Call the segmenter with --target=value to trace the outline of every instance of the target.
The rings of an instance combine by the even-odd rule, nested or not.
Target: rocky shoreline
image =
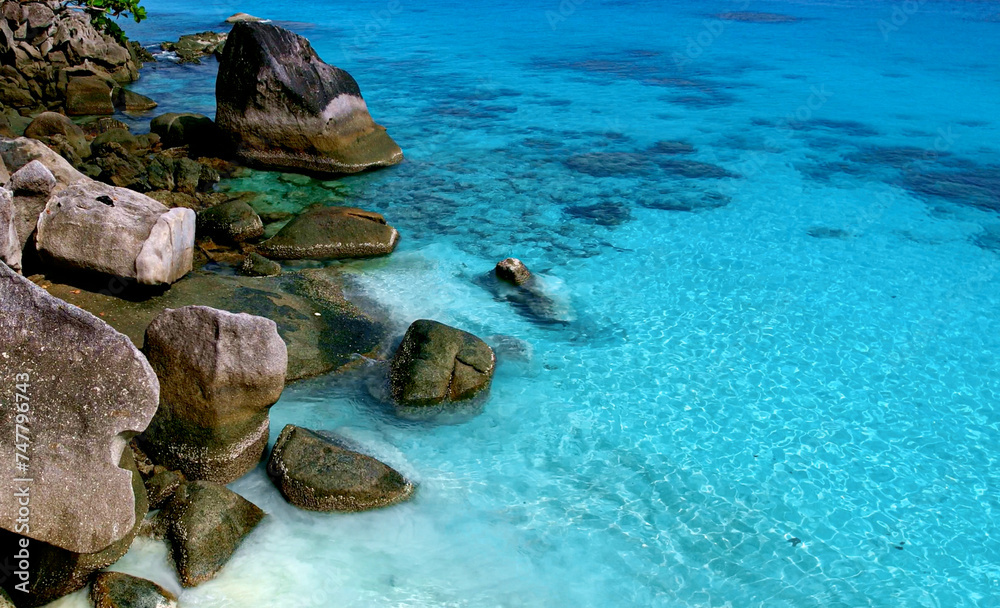
[[[269,412],[288,382],[345,369],[371,359],[385,370],[384,395],[400,416],[429,416],[485,398],[497,363],[494,351],[476,336],[431,320],[417,320],[399,337],[377,306],[345,296],[350,283],[329,260],[391,255],[402,235],[381,214],[332,204],[308,209],[275,229],[254,210],[254,193],[218,192],[218,182],[249,167],[332,177],[401,163],[404,152],[370,116],[357,81],[345,71],[323,63],[303,37],[245,14],[234,15],[229,35],[187,37],[163,47],[179,53],[219,55],[218,122],[194,113],[152,116],[149,134],[135,135],[112,112],[149,112],[156,104],[122,87],[137,78],[145,56],[137,44],[119,44],[61,2],[6,2],[0,12],[0,261],[0,394],[16,403],[0,413],[5,428],[18,429],[16,443],[0,442],[0,461],[26,465],[4,478],[4,494],[31,493],[30,507],[5,501],[0,509],[0,555],[24,555],[22,573],[1,580],[0,606],[36,607],[88,586],[94,606],[176,605],[177,597],[147,580],[101,571],[120,558],[138,534],[167,541],[182,586],[195,586],[213,578],[267,514],[225,486],[267,461],[267,473],[287,502],[309,511],[355,511],[386,507],[410,499],[417,487],[398,472],[324,430],[287,426],[269,452]],[[521,301],[545,301],[523,263],[507,259],[484,279]]]

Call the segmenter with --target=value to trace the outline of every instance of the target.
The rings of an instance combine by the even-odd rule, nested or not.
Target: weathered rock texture
[[[35,160],[28,163],[13,173],[10,178],[10,187],[16,194],[23,194],[43,196],[49,195],[57,185],[55,177],[40,161]]]
[[[349,449],[326,437],[312,431],[288,424],[280,434],[272,450],[267,467],[268,474],[288,502],[302,509],[317,511],[362,511],[391,505],[405,500],[412,495],[414,487],[396,470],[371,457]]]
[[[209,236],[215,239],[219,239],[223,242],[240,242],[257,238],[263,235],[264,231],[262,220],[250,205],[242,200],[232,200],[213,207],[199,213],[197,219],[198,236]]]
[[[515,285],[522,285],[530,280],[532,276],[527,267],[518,258],[507,258],[498,263],[495,268],[495,273],[498,279],[506,281]]]
[[[401,149],[371,117],[356,81],[345,71],[322,62],[305,38],[271,24],[240,21],[233,26],[221,60],[216,90],[218,127],[231,138],[237,155],[246,162],[263,168],[325,174],[346,174],[399,163],[402,159]]]
[[[152,322],[146,332],[144,351],[161,382],[160,408],[146,432],[139,437],[140,445],[155,463],[183,472],[188,479],[228,483],[244,475],[260,462],[267,445],[269,426],[268,409],[278,400],[284,387],[287,367],[287,350],[272,320],[245,314],[235,314],[202,306],[190,306],[165,311]]]
[[[147,427],[158,404],[158,383],[150,365],[129,340],[96,317],[53,297],[0,263],[0,393],[8,396],[7,406],[0,408],[0,422],[12,432],[10,440],[0,442],[0,491],[12,498],[19,489],[17,478],[30,476],[30,527],[18,527],[18,500],[0,500],[0,548],[4,555],[20,533],[31,539],[31,597],[13,593],[14,580],[7,578],[3,585],[14,595],[18,606],[41,605],[83,586],[91,573],[112,563],[125,553],[147,509],[145,493],[130,451],[125,449],[130,438]],[[28,456],[26,472],[14,469],[18,452]],[[13,431],[19,423],[27,440],[14,441]]]
[[[393,396],[398,404],[409,407],[419,407],[437,405],[447,401],[456,401],[470,398],[489,387],[495,368],[496,359],[492,349],[476,336],[458,329],[430,320],[417,320],[409,327],[391,362],[390,381]]]
[[[170,209],[151,198],[129,190],[89,180],[75,183],[51,196],[38,221],[37,247],[44,260],[66,268],[91,271],[135,280],[143,285],[160,285],[173,283],[192,269],[195,228],[195,213],[188,209]]]
[[[257,246],[257,251],[266,257],[279,260],[308,259],[316,260],[365,257],[390,254],[399,242],[399,231],[387,224],[384,217],[377,213],[346,207],[320,207],[305,212],[288,223],[273,237]]]
[[[177,604],[177,596],[151,581],[119,572],[101,572],[94,577],[90,593],[91,600],[95,608],[175,608]]]
[[[192,587],[213,578],[231,557],[243,540],[264,517],[264,512],[255,505],[220,484],[207,481],[196,481],[182,485],[162,513],[167,526],[166,535],[170,542],[175,563],[181,583],[186,587]]]
[[[41,142],[30,138],[21,137],[14,139],[0,139],[0,156],[8,171],[14,172],[34,160],[38,160],[53,174],[59,187],[64,187],[72,183],[86,179],[84,175],[78,171],[65,159]]]
[[[6,264],[14,270],[18,272],[21,268],[22,251],[20,239],[18,237],[16,212],[11,191],[0,187],[0,261]]]
[[[136,80],[141,63],[136,45],[125,46],[91,26],[89,14],[69,8],[62,2],[52,0],[19,2],[7,0],[0,8],[0,103],[25,113],[51,109],[93,109],[104,100],[105,88],[108,105],[112,105],[112,93],[118,85]]]

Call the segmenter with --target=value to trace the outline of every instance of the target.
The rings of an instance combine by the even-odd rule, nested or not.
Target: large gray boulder
[[[213,578],[230,559],[244,539],[264,517],[264,512],[255,505],[222,485],[207,481],[196,481],[182,485],[162,512],[168,538],[181,584],[185,587],[192,587]]]
[[[192,210],[181,208],[169,209],[150,197],[125,189],[88,180],[74,184],[55,193],[49,200],[38,221],[36,243],[43,259],[65,268],[92,271],[135,280],[143,285],[163,285],[175,282],[192,269],[196,217]]]
[[[361,511],[388,506],[409,499],[415,487],[393,468],[371,457],[348,448],[330,438],[304,428],[287,425],[280,434],[272,450],[267,467],[268,475],[289,503],[303,509],[317,511]]]
[[[151,581],[119,572],[100,572],[94,578],[90,593],[91,602],[95,608],[176,608],[178,598],[172,593]]]
[[[188,306],[164,311],[149,326],[146,332],[144,350],[160,381],[160,408],[146,432],[139,437],[139,444],[155,463],[183,472],[188,479],[228,483],[244,475],[260,462],[269,438],[268,410],[279,398],[284,387],[287,367],[287,351],[274,321],[246,314],[235,314],[202,306]]]
[[[491,348],[479,338],[467,332],[430,320],[416,320],[408,329],[391,362],[390,373],[390,383],[394,399],[400,405],[408,407],[424,407],[468,399],[487,389],[490,385],[495,368],[496,358]]]
[[[30,527],[20,525],[19,500],[0,500],[0,551],[11,556],[5,548],[23,535],[31,539],[32,574],[30,599],[14,595],[19,607],[46,603],[85,585],[89,574],[112,563],[125,553],[146,511],[146,496],[127,443],[132,436],[146,428],[158,406],[158,384],[154,371],[128,339],[94,316],[51,296],[0,263],[0,394],[7,395],[4,407],[0,408],[0,424],[11,431],[10,439],[0,442],[0,461],[10,464],[10,474],[0,478],[0,493],[12,498],[27,485],[16,478],[30,477]],[[13,471],[19,455],[27,456],[24,470]],[[13,580],[9,578],[3,584],[13,594]],[[22,426],[20,439],[13,434]]]
[[[231,138],[236,154],[245,162],[268,169],[327,174],[346,174],[399,163],[403,157],[401,149],[371,117],[356,81],[347,72],[322,62],[305,38],[272,24],[252,22],[240,22],[235,24],[228,38],[220,65],[216,88],[217,105],[216,122],[220,129]]]
[[[11,191],[0,187],[0,261],[17,271],[21,270],[22,249],[20,240],[17,233],[17,221],[16,212]]]
[[[257,251],[268,258],[281,260],[310,259],[316,260],[367,257],[390,254],[399,242],[399,231],[387,224],[384,217],[377,213],[346,207],[319,207],[303,213],[284,226],[276,235],[257,246]]]
[[[75,155],[76,159],[83,159],[89,157],[91,153],[90,145],[82,128],[77,125],[64,115],[56,112],[43,112],[34,118],[24,132],[25,137],[38,140],[70,157]]]
[[[57,182],[57,189],[87,178],[62,157],[41,142],[30,138],[21,137],[14,139],[6,139],[0,138],[0,156],[8,171],[14,172],[34,160],[38,160],[53,174]]]

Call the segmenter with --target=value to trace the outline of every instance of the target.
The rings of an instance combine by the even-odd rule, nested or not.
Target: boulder
[[[492,349],[484,342],[470,333],[430,320],[419,320],[411,324],[390,363],[390,384],[394,399],[400,405],[408,407],[421,407],[441,404],[445,402],[469,399],[489,387],[495,369],[496,359]]]
[[[0,139],[0,157],[9,171],[16,171],[33,160],[37,160],[47,167],[56,179],[60,188],[87,178],[68,162],[41,142],[28,138],[23,137],[15,139]]]
[[[345,71],[322,62],[306,39],[280,27],[261,22],[239,22],[234,25],[222,55],[216,87],[217,107],[216,120],[220,129],[232,139],[237,156],[246,162],[267,169],[324,174],[346,174],[400,163],[403,157],[401,149],[371,117],[356,81]]]
[[[65,115],[54,112],[43,112],[34,118],[25,131],[24,135],[42,142],[51,146],[57,146],[64,140],[80,159],[90,157],[90,147],[83,129],[74,123]]]
[[[160,136],[164,148],[188,146],[192,153],[209,155],[220,152],[224,139],[216,125],[211,119],[203,115],[190,113],[168,113],[156,117],[151,121],[150,126],[151,131]]]
[[[506,281],[515,285],[521,285],[528,282],[532,276],[529,270],[519,259],[513,258],[507,258],[498,263],[495,268],[495,273],[498,279]]]
[[[121,87],[114,96],[114,106],[123,111],[129,113],[136,113],[145,112],[155,108],[159,105],[150,98]]]
[[[151,510],[159,509],[166,505],[181,485],[186,482],[185,476],[179,471],[172,471],[160,465],[154,465],[152,473],[149,478],[145,480],[145,485],[148,502]]]
[[[54,190],[57,184],[56,180],[52,173],[39,160],[33,160],[16,171],[11,175],[9,185],[16,195],[28,195],[47,196]]]
[[[142,194],[88,180],[75,183],[53,195],[39,217],[36,244],[43,259],[65,268],[92,271],[135,280],[142,285],[167,285],[176,281],[192,269],[195,228],[195,213],[188,209],[168,209],[160,203]]]
[[[280,264],[270,260],[254,252],[250,252],[243,260],[237,270],[239,274],[251,277],[267,277],[278,276],[282,273],[282,268]]]
[[[95,155],[103,155],[113,151],[108,148],[109,144],[114,143],[119,144],[127,153],[133,153],[140,148],[139,142],[135,136],[131,134],[129,130],[124,128],[109,128],[98,134],[91,143],[91,147]]]
[[[177,42],[164,42],[160,45],[162,50],[176,52],[180,63],[200,63],[200,59],[221,52],[226,42],[227,34],[218,32],[207,31],[181,36]]]
[[[22,247],[17,231],[17,215],[11,191],[0,187],[0,261],[16,271],[21,271]]]
[[[10,174],[6,167],[5,163],[3,161],[0,157],[0,186],[4,186],[8,183],[10,178]]]
[[[94,608],[176,608],[178,597],[152,581],[132,576],[121,572],[101,572],[94,577],[90,593],[90,598]]]
[[[23,391],[30,400],[31,445],[40,447],[31,454],[32,497],[31,538],[79,553],[99,551],[123,537],[135,522],[130,473],[118,467],[129,438],[147,427],[160,401],[157,379],[148,362],[126,337],[90,314],[53,297],[1,264],[0,267],[0,350],[5,364],[0,368],[0,390],[7,396]],[[0,528],[15,530],[18,509],[12,500],[0,502]],[[15,444],[10,441],[0,442],[0,453],[6,462],[15,462]],[[0,410],[0,419],[12,430],[17,411],[10,407]],[[12,478],[5,478],[0,483],[8,497],[14,494]],[[40,448],[58,445],[59,449]]]
[[[248,203],[243,200],[237,199],[217,205],[199,213],[197,226],[199,235],[205,235],[224,242],[240,242],[260,237],[264,232],[262,220]]]
[[[235,314],[202,306],[189,306],[179,309],[168,309],[153,320],[146,332],[144,350],[161,383],[160,408],[146,432],[139,437],[140,446],[157,463],[183,472],[188,479],[228,483],[244,475],[260,463],[269,439],[268,409],[279,399],[284,387],[287,368],[287,350],[274,321],[246,314]]]
[[[315,511],[362,511],[392,505],[409,499],[415,487],[394,469],[371,457],[349,449],[335,440],[303,428],[288,424],[280,434],[272,450],[267,467],[268,475],[288,502],[299,508]]]
[[[213,578],[232,556],[243,540],[257,525],[265,515],[261,509],[222,485],[207,481],[194,481],[181,486],[162,513],[166,524],[166,535],[170,542],[175,564],[183,587],[192,587]]]
[[[148,509],[142,480],[130,451],[125,449],[118,466],[131,475],[131,486],[134,499],[134,515],[135,523],[121,538],[102,550],[89,553],[78,553],[36,540],[29,540],[31,566],[27,593],[13,586],[19,582],[19,578],[11,577],[4,581],[19,608],[31,608],[46,604],[85,587],[94,573],[114,563],[126,553],[141,528]],[[25,537],[0,529],[0,550],[5,555],[13,555]],[[74,507],[84,512],[89,507],[85,503],[77,502]]]
[[[346,207],[318,207],[305,212],[288,223],[273,237],[257,246],[258,252],[266,257],[279,260],[312,259],[316,260],[366,257],[390,254],[399,242],[399,231],[387,224],[385,218],[377,213]]]
[[[67,85],[65,106],[66,114],[71,116],[102,115],[113,114],[115,109],[112,99],[113,85],[101,76],[92,75],[86,76],[71,77]]]
[[[7,593],[4,589],[0,588],[0,608],[16,608],[13,603],[13,602]]]

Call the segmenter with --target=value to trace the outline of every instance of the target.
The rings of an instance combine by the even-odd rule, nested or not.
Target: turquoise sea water
[[[129,31],[146,44],[222,25],[237,10],[271,18],[308,37],[323,58],[357,78],[373,115],[403,147],[408,159],[398,167],[341,180],[335,193],[316,182],[301,186],[262,172],[223,187],[262,189],[262,207],[295,208],[326,201],[378,210],[402,232],[403,242],[390,258],[344,264],[360,291],[387,307],[399,333],[415,318],[434,318],[489,338],[501,360],[491,395],[479,416],[453,424],[401,422],[371,397],[365,373],[295,383],[271,411],[274,436],[286,422],[341,432],[421,484],[412,503],[359,515],[317,515],[288,507],[260,469],[231,487],[271,513],[217,579],[180,595],[186,607],[368,606],[961,607],[1000,605],[1000,288],[1000,66],[1000,4],[993,2],[697,2],[609,0],[434,2],[234,2],[145,0],[151,19]],[[214,112],[214,60],[192,67],[163,62],[147,69],[135,89],[160,101],[162,111]],[[568,324],[542,324],[487,289],[479,280],[498,260],[513,254],[540,274]],[[160,543],[141,540],[117,567],[180,590]],[[763,11],[798,17],[792,23],[744,23],[712,18],[723,11]]]

